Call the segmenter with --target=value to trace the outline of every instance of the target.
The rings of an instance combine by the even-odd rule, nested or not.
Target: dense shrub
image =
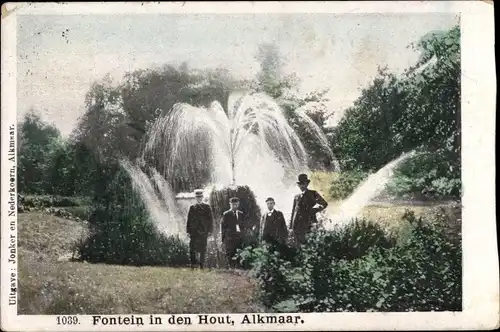
[[[215,189],[210,193],[209,202],[214,216],[219,216],[214,219],[215,224],[214,229],[217,233],[215,234],[220,242],[220,224],[221,220],[220,216],[226,211],[230,209],[230,205],[229,201],[231,197],[238,197],[240,200],[239,208],[243,213],[246,219],[247,224],[246,225],[240,249],[247,247],[256,247],[258,244],[258,226],[260,222],[261,212],[259,205],[257,203],[254,192],[247,186],[232,186],[219,189]],[[221,267],[225,267],[226,264],[225,257],[219,257],[215,258],[214,255],[219,256],[218,252],[212,251],[208,258],[209,261],[216,260],[215,265]],[[249,268],[248,262],[244,262],[239,268]]]
[[[371,248],[375,246],[386,248],[393,246],[394,240],[377,224],[363,219],[354,221],[344,227],[336,227],[332,232],[319,229],[309,235],[306,246],[304,246],[298,251],[292,248],[286,248],[284,252],[279,252],[274,248],[265,244],[256,248],[249,247],[239,253],[240,259],[245,263],[252,267],[252,271],[262,286],[264,303],[270,306],[285,300],[295,292],[295,282],[300,282],[305,276],[300,272],[303,264],[312,264],[312,259],[316,260],[315,266],[322,266],[324,261],[328,262],[334,259],[346,259],[351,260],[363,255]],[[325,278],[319,277],[317,282],[325,281]],[[320,274],[326,271],[315,271]]]
[[[18,202],[26,208],[33,208],[38,209],[50,207],[72,207],[81,206],[89,204],[89,199],[84,197],[68,197],[53,195],[18,195]]]
[[[91,235],[79,244],[79,253],[82,260],[93,262],[98,262],[114,264],[145,265],[163,265],[176,266],[187,265],[189,261],[188,249],[187,244],[177,237],[168,236],[160,231],[150,219],[143,203],[132,187],[130,179],[126,173],[120,168],[111,181],[103,184],[102,191],[96,196],[89,222],[91,226]]]
[[[430,199],[459,198],[461,194],[461,184],[460,163],[451,159],[441,150],[436,152],[425,152],[419,153],[403,162],[399,167],[395,169],[393,178],[387,187],[388,193],[397,197],[407,198]]]
[[[309,250],[317,256],[339,259],[352,260],[366,255],[369,250],[374,247],[385,248],[391,248],[395,243],[395,239],[389,234],[377,223],[364,219],[356,219],[351,222],[342,226],[335,226],[334,230],[328,231],[321,228],[309,235],[308,244],[303,250]]]
[[[417,220],[412,213],[403,216],[411,227],[411,234],[405,241],[397,242],[389,235],[381,232],[370,222],[358,222],[358,226],[347,226],[330,231],[318,230],[309,236],[307,242],[299,249],[294,257],[290,259],[271,250],[267,246],[246,250],[240,253],[240,257],[249,261],[252,266],[252,271],[261,284],[262,294],[266,304],[278,311],[322,312],[327,311],[402,311],[461,310],[461,248],[449,242],[441,230],[433,224]],[[360,238],[356,241],[350,241],[359,237],[363,230],[379,235],[372,237],[378,241]]]
[[[233,197],[237,197],[240,199],[239,208],[244,214],[248,224],[248,229],[258,225],[260,221],[261,213],[259,205],[257,203],[254,192],[247,186],[237,186],[233,187],[228,187],[220,189],[214,189],[211,193],[209,199],[209,203],[212,208],[214,216],[221,216],[226,211],[230,209],[229,199]],[[216,225],[215,229],[219,229],[220,225],[218,225],[219,220],[216,219]]]
[[[357,170],[348,171],[340,172],[336,178],[334,178],[330,186],[330,198],[337,199],[341,200],[347,198],[356,188],[368,175],[370,173],[366,172]]]
[[[66,207],[63,209],[73,216],[79,218],[79,219],[88,221],[90,214],[90,207],[88,206],[76,206],[72,207]]]
[[[295,266],[293,256],[290,260],[286,260],[284,256],[266,243],[258,247],[248,247],[238,252],[239,259],[243,265],[247,265],[252,267],[252,274],[258,281],[262,291],[262,301],[266,306],[271,307],[276,303],[286,300],[294,291],[291,284],[288,282],[287,277]]]

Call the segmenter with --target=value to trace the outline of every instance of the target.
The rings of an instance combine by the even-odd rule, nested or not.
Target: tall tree
[[[98,159],[105,163],[111,163],[116,162],[123,157],[134,159],[141,156],[143,145],[148,138],[146,134],[157,118],[168,114],[175,103],[186,103],[196,106],[207,106],[214,101],[219,101],[222,105],[226,105],[229,94],[232,90],[239,87],[241,83],[233,78],[227,70],[221,68],[204,70],[189,69],[186,64],[178,67],[166,65],[162,67],[145,70],[139,70],[126,74],[123,82],[114,86],[110,79],[106,77],[92,86],[86,98],[86,111],[73,135],[74,138],[96,152]],[[204,169],[207,165],[203,163],[199,172],[200,180],[195,183],[191,183],[185,179],[171,184],[178,190],[192,190],[195,185],[200,186],[206,177]],[[147,166],[153,166],[161,173],[164,165],[158,160],[146,160]]]
[[[52,190],[47,178],[48,171],[52,154],[58,147],[61,142],[61,138],[59,130],[54,126],[46,123],[42,120],[39,112],[32,108],[24,117],[18,129],[18,153],[19,157],[17,177],[18,175],[18,189],[20,192],[34,194],[43,194]]]
[[[366,170],[375,170],[404,152],[415,149],[422,149],[436,154],[447,166],[440,169],[448,169],[447,174],[439,173],[448,178],[460,178],[460,137],[461,133],[460,122],[460,34],[459,25],[447,31],[432,32],[422,37],[418,42],[411,45],[416,51],[420,52],[420,60],[399,77],[382,70],[369,87],[363,90],[361,95],[347,111],[345,116],[335,130],[335,139],[346,168],[362,168]]]

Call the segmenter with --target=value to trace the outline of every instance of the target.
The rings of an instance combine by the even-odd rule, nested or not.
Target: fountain
[[[404,153],[399,157],[387,164],[375,173],[371,175],[360,184],[357,187],[347,199],[343,201],[338,212],[328,218],[330,222],[324,223],[325,229],[330,229],[336,225],[343,223],[349,222],[354,218],[358,216],[361,211],[372,199],[380,194],[384,189],[389,179],[391,178],[394,168],[406,159],[415,154],[415,150],[408,153]]]
[[[175,204],[173,191],[167,183],[173,183],[175,179],[187,179],[196,186],[205,185],[207,197],[218,191],[232,189],[227,194],[235,193],[238,187],[246,186],[253,191],[259,205],[264,206],[264,201],[267,196],[275,196],[280,209],[287,211],[291,210],[292,196],[296,189],[295,180],[297,172],[306,172],[308,155],[299,137],[289,124],[282,110],[274,100],[263,94],[252,94],[234,93],[229,96],[227,114],[219,102],[214,102],[208,107],[196,107],[183,103],[175,104],[170,112],[158,118],[146,135],[147,139],[140,161],[137,165],[127,162],[123,163],[124,168],[129,172],[136,188],[144,199],[151,216],[166,232],[174,234],[183,233],[184,214],[187,206],[192,200],[191,195],[181,194],[178,200],[182,204]],[[334,159],[327,140],[320,128],[307,116],[303,107],[296,110],[296,114],[308,125],[311,131],[329,154]],[[151,170],[144,171],[145,160],[152,164]],[[179,205],[184,205],[183,211],[179,211]]]
[[[276,200],[276,208],[284,212],[285,216],[289,221],[294,195],[297,191],[295,182],[297,174],[307,172],[307,153],[296,132],[292,129],[279,105],[271,98],[263,94],[232,93],[228,100],[228,108],[226,113],[219,102],[214,102],[208,107],[196,107],[183,103],[175,104],[170,112],[158,118],[148,131],[142,155],[136,164],[124,161],[122,165],[130,175],[136,189],[141,195],[152,218],[167,233],[186,238],[185,227],[187,208],[195,200],[193,195],[182,193],[175,196],[170,184],[179,179],[187,179],[191,186],[205,186],[205,194],[212,206],[215,221],[214,230],[218,237],[219,219],[223,210],[228,208],[228,197],[235,195],[241,198],[243,211],[252,216],[251,226],[259,222],[260,209],[265,207],[265,198],[272,195]],[[339,213],[330,218],[330,225],[355,217],[368,202],[384,188],[392,170],[409,155],[403,155],[367,179],[342,206]],[[300,117],[328,153],[335,164],[335,159],[323,132],[304,112],[304,106],[295,110],[296,115]],[[151,168],[145,168],[146,160]]]

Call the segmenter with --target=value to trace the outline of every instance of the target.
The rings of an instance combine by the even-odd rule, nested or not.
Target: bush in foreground
[[[189,261],[188,246],[179,237],[168,236],[160,231],[150,219],[142,200],[135,192],[128,176],[123,170],[119,170],[111,181],[102,187],[106,188],[96,196],[89,222],[91,226],[91,235],[78,245],[78,249],[81,259],[90,262],[129,265],[146,265],[179,266],[188,265]]]
[[[379,231],[373,223],[367,222],[353,226],[340,227],[332,231],[321,230],[314,232],[292,258],[285,257],[265,246],[240,252],[241,259],[249,261],[252,267],[252,271],[260,283],[265,304],[277,311],[323,312],[328,311],[402,311],[461,310],[461,248],[450,243],[439,228],[417,219],[410,213],[404,217],[411,226],[412,234],[404,241],[397,242],[390,234],[382,233],[372,239],[359,237],[363,229],[368,233],[375,234]]]

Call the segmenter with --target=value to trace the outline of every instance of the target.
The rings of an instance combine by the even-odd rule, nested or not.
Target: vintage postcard
[[[496,95],[493,1],[301,2],[235,2],[9,3],[2,5],[1,158],[1,329],[7,331],[127,331],[434,330],[492,329],[499,327],[499,268],[496,241],[494,140]]]

